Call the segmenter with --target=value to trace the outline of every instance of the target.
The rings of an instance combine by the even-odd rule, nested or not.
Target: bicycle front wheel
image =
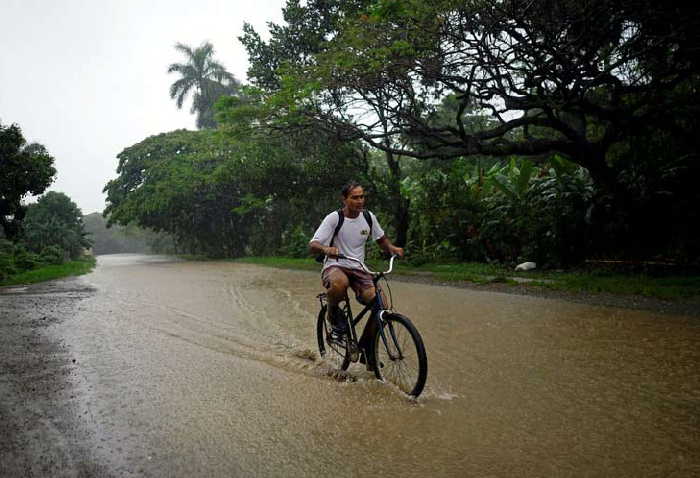
[[[375,371],[376,377],[383,381],[392,383],[405,393],[416,398],[423,391],[427,378],[427,356],[421,336],[409,319],[399,314],[387,314],[384,317],[383,335],[379,330],[374,339]]]
[[[329,341],[330,331],[330,326],[326,318],[327,305],[323,305],[318,315],[316,329],[320,357],[329,364],[331,368],[343,371],[347,370],[351,361],[347,346],[347,340],[340,344]]]

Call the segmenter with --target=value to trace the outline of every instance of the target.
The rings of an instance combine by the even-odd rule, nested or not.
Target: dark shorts
[[[324,288],[328,289],[330,286],[330,275],[334,270],[344,274],[348,278],[349,284],[355,293],[356,297],[360,296],[362,291],[369,289],[373,289],[374,285],[371,274],[361,270],[348,268],[337,266],[331,266],[324,270],[322,274],[322,283]]]

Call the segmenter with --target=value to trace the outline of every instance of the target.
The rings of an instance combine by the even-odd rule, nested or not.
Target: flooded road
[[[93,432],[94,454],[116,476],[413,476],[700,476],[700,319],[570,303],[548,299],[393,281],[394,308],[411,318],[424,338],[430,364],[425,394],[415,404],[361,369],[352,371],[352,381],[340,381],[328,375],[326,365],[317,360],[314,329],[320,283],[317,273],[217,262],[180,262],[158,257],[119,255],[99,257],[96,271],[77,280],[95,290],[80,302],[73,316],[49,328],[73,354],[79,367],[73,379],[79,391],[80,421]]]

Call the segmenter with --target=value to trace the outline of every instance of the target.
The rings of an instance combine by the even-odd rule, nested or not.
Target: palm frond
[[[179,63],[174,63],[170,65],[169,66],[167,70],[168,73],[178,72],[182,72],[188,65],[183,64]]]
[[[176,81],[170,86],[170,96],[172,99],[176,99],[176,104],[178,109],[181,109],[184,101],[186,97],[191,90],[193,86],[193,82],[186,78],[181,78]]]
[[[175,49],[180,52],[184,54],[186,57],[190,58],[194,56],[194,52],[191,47],[185,44],[179,42],[175,44]]]
[[[181,77],[170,86],[170,97],[176,100],[177,108],[181,108],[188,94],[193,93],[193,99],[190,112],[198,115],[197,122],[198,126],[205,125],[210,126],[213,121],[213,104],[220,96],[237,94],[240,84],[234,75],[227,71],[224,66],[213,58],[214,52],[213,44],[205,40],[199,47],[194,48],[182,43],[177,43],[174,48],[184,55],[186,61],[182,63],[172,63],[168,68],[168,73],[177,73]]]

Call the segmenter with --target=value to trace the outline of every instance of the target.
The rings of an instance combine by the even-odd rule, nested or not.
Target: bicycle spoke
[[[395,385],[405,393],[412,395],[418,395],[422,389],[425,381],[427,366],[424,350],[419,336],[408,320],[399,316],[391,316],[387,320],[383,335],[378,333],[375,342],[375,347],[379,369],[378,374],[382,379]]]
[[[326,308],[324,305],[320,312],[317,321],[317,336],[319,351],[323,361],[327,363],[332,371],[343,371],[348,368],[350,361],[348,355],[346,342],[341,343],[335,343],[328,340],[331,328],[326,319]]]

